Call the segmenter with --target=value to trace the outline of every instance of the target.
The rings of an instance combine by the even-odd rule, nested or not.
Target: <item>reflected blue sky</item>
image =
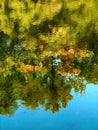
[[[43,107],[41,106],[36,110],[26,109],[25,107],[21,106],[19,108],[15,113],[13,116],[6,116],[0,115],[0,130],[39,130],[98,130],[98,86],[95,86],[91,84],[89,86],[88,84],[85,91],[82,95],[82,97],[79,93],[75,93],[72,89],[72,94],[74,95],[74,99],[70,101],[69,101],[67,109],[61,108],[59,112],[54,114],[50,111],[45,112]]]

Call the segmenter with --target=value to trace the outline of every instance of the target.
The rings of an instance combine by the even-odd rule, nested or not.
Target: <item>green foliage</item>
[[[7,58],[2,62],[0,62],[0,75],[4,74],[2,75],[5,77],[9,75],[11,75],[12,71],[12,69],[11,71],[12,67],[16,64],[15,63],[12,59],[13,58],[9,57]]]

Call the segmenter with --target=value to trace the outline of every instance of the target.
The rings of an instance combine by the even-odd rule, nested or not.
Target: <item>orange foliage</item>
[[[62,49],[59,50],[59,52],[58,50],[56,54],[58,55],[62,55],[64,57],[69,56],[73,57],[71,56],[74,56],[75,52],[74,48],[70,48],[66,50]]]
[[[69,72],[65,72],[61,70],[62,71],[58,70],[57,73],[58,74],[62,74],[64,76],[71,76],[71,73]]]
[[[31,71],[40,71],[41,69],[41,67],[39,66],[33,66],[28,64],[26,65],[23,63],[22,62],[19,66],[19,67],[23,72],[27,73]]]

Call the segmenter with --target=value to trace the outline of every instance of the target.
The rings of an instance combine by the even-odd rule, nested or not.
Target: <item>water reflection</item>
[[[75,91],[78,92],[78,90],[81,94],[82,92],[85,88],[85,84],[83,84],[81,80],[79,84],[78,77],[71,76],[69,77],[65,77],[61,75],[55,74],[56,73],[52,70],[51,72],[48,72],[48,74],[43,75],[39,72],[35,71],[36,72],[31,72],[26,75],[25,76],[20,73],[20,74],[16,73],[15,74],[12,78],[12,76],[7,77],[7,79],[2,78],[2,80],[0,88],[0,110],[1,114],[13,114],[14,112],[18,107],[16,100],[22,100],[22,104],[23,104],[27,107],[32,107],[30,108],[36,109],[39,105],[39,104],[44,106],[45,110],[51,110],[53,113],[59,111],[60,108],[63,107],[67,107],[67,104],[69,100],[73,99],[73,97],[71,94],[71,90],[74,86]],[[18,76],[16,75],[20,75],[19,76],[19,77]],[[17,81],[16,78],[17,77],[19,78],[17,78]],[[78,83],[78,87],[77,85]]]
[[[68,101],[73,99],[73,95],[70,93],[73,87],[76,92],[82,93],[85,89],[86,84],[89,83],[98,84],[98,72],[97,74],[98,66],[98,26],[97,22],[98,16],[97,17],[98,12],[97,7],[98,2],[94,0],[90,1],[90,7],[89,5],[89,1],[79,1],[55,0],[33,0],[35,1],[27,0],[18,0],[16,3],[16,0],[10,1],[0,0],[0,114],[13,114],[18,107],[17,100],[21,100],[26,107],[30,107],[35,110],[39,105],[43,105],[46,110],[50,110],[54,113],[59,111],[61,107],[67,107]]]

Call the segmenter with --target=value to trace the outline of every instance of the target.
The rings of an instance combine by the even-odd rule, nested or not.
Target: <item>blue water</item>
[[[8,116],[0,115],[0,130],[98,130],[98,86],[95,86],[91,84],[88,84],[85,91],[82,95],[78,93],[77,94],[72,91],[73,96],[74,94],[74,99],[70,101],[69,100],[68,106],[65,110],[65,108],[61,108],[59,112],[54,114],[53,115],[51,111],[44,111],[44,109],[41,105],[37,110],[26,109],[25,107],[21,106],[19,108],[15,113],[13,116]]]

